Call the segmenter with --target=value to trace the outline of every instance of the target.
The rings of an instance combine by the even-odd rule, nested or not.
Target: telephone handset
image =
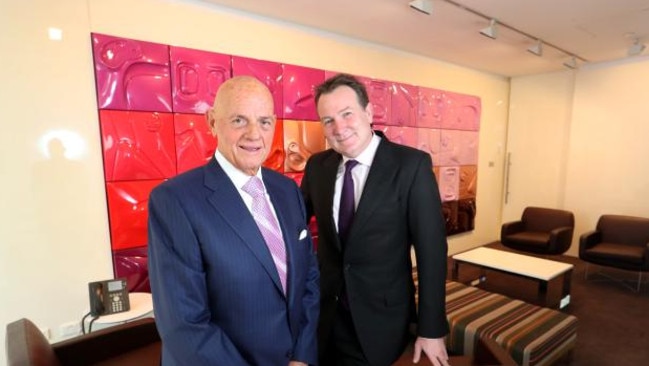
[[[122,312],[130,310],[130,306],[126,279],[116,279],[114,280],[109,280],[93,282],[89,283],[90,314],[93,316],[99,316]]]

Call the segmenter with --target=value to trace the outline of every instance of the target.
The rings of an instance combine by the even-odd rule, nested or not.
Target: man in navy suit
[[[315,97],[318,112],[330,149],[311,156],[306,165],[302,186],[309,215],[315,214],[318,227],[318,256],[321,274],[321,314],[319,334],[320,365],[358,365],[389,366],[401,355],[409,341],[409,324],[417,318],[417,335],[414,345],[414,362],[418,362],[423,352],[434,366],[449,365],[444,339],[449,330],[445,312],[445,288],[447,244],[439,191],[433,174],[431,158],[427,153],[408,147],[392,143],[372,130],[372,110],[365,87],[352,76],[342,74],[330,78],[317,88]],[[418,308],[416,312],[410,247],[415,249],[419,285]]]
[[[266,365],[270,366],[315,364],[317,359],[316,331],[319,312],[319,272],[306,222],[306,215],[300,190],[292,180],[278,173],[261,167],[271,148],[276,121],[271,93],[261,82],[251,77],[235,77],[222,84],[217,93],[213,108],[206,113],[211,131],[218,138],[218,148],[213,159],[207,164],[173,178],[154,189],[149,198],[149,271],[157,326],[162,339],[162,365]],[[259,195],[251,194],[248,188],[252,181],[257,182]]]

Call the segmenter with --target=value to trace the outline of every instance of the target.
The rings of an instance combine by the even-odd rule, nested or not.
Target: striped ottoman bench
[[[564,356],[574,347],[576,342],[577,318],[559,311],[534,305],[456,282],[446,281],[446,311],[451,331],[447,338],[447,346],[450,352],[467,355],[472,354],[479,337],[487,337],[492,339],[509,353],[519,365],[548,365]]]

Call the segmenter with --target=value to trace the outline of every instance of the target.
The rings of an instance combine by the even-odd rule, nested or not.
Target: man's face
[[[214,108],[208,112],[210,131],[218,138],[218,149],[223,156],[238,169],[249,175],[255,175],[268,155],[272,146],[276,120],[274,113],[272,96],[262,84],[254,80],[244,79],[223,85],[217,96]]]
[[[371,127],[372,117],[371,105],[369,104],[364,109],[360,104],[356,94],[353,89],[347,86],[339,86],[330,93],[321,95],[317,107],[318,112],[324,130],[324,134],[329,144],[334,150],[343,155],[350,158],[356,158],[368,145],[372,136],[372,131]]]

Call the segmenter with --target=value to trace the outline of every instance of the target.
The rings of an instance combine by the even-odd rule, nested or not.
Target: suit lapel
[[[326,227],[322,228],[323,231],[338,233],[333,216],[333,202],[335,190],[336,177],[339,166],[342,159],[341,155],[337,153],[332,153],[323,163],[324,168],[320,177],[317,177],[322,181],[317,183],[322,187],[322,194],[321,198],[325,201],[321,203],[320,207],[324,207],[326,209],[324,217],[327,217]],[[340,241],[338,235],[334,235],[336,239],[335,243],[338,249],[342,251],[342,246]]]
[[[391,181],[393,176],[398,173],[399,165],[390,152],[392,147],[390,142],[382,138],[371,166],[365,186],[355,214],[354,219],[349,236],[349,242],[353,244],[355,232],[362,231],[363,226],[366,225],[372,216],[374,211],[383,204],[383,197],[390,195],[393,189],[392,185],[385,183]]]
[[[282,291],[281,283],[275,265],[261,233],[259,230],[251,230],[251,228],[257,228],[256,223],[253,218],[234,185],[222,169],[215,159],[212,159],[205,168],[205,185],[214,192],[208,197],[208,201],[213,205],[220,214],[225,222],[231,227],[248,247],[264,268],[271,278],[281,293]],[[285,232],[283,226],[281,231]]]

